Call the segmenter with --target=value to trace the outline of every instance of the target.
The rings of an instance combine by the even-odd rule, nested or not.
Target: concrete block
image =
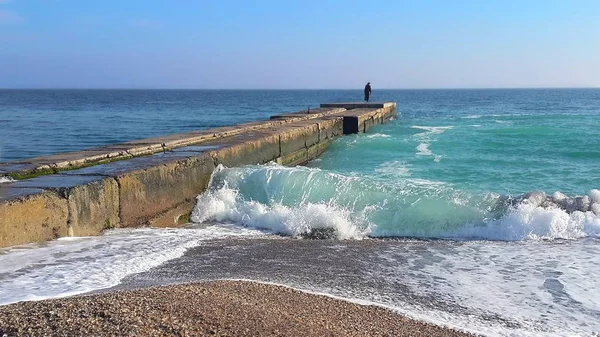
[[[307,129],[306,138],[305,137],[306,146],[307,148],[316,144],[319,143],[320,139],[320,133],[319,126],[318,124],[311,121],[311,123],[304,127]]]
[[[68,235],[68,227],[67,223],[68,215],[68,208],[66,199],[59,197],[57,194],[39,189],[2,187],[0,190],[0,247],[5,247],[27,243],[47,241]]]
[[[352,134],[359,133],[361,128],[360,129],[361,124],[358,116],[345,116],[343,120],[343,133],[346,134]]]
[[[70,236],[83,236],[100,235],[104,230],[118,227],[120,223],[119,212],[119,194],[118,185],[115,179],[110,178],[106,178],[101,180],[95,181],[85,184],[75,186],[68,191],[69,226]]]
[[[323,154],[331,142],[331,140],[327,139],[325,140],[324,140],[319,143],[312,146],[307,149],[307,162],[308,162],[317,158]]]
[[[10,187],[19,188],[38,188],[55,191],[57,194],[66,198],[69,190],[76,186],[85,184],[96,181],[103,180],[104,177],[97,175],[89,175],[85,176],[73,175],[53,174],[51,175],[42,176],[30,179],[17,181],[10,184]]]
[[[66,199],[68,207],[68,217],[67,221],[68,229],[66,236],[80,236],[99,235],[103,230],[117,226],[119,222],[118,212],[119,208],[118,188],[116,180],[97,175],[89,175],[85,176],[54,174],[11,183],[12,188],[39,188],[53,192],[62,198]]]
[[[211,150],[213,150],[219,148],[219,146],[198,145],[197,145],[189,145],[191,146],[187,146],[170,150],[173,152],[205,152]]]
[[[376,109],[355,109],[347,112],[343,114],[344,122],[343,121],[344,129],[344,134],[350,134],[362,132],[365,132],[365,122],[373,118],[377,111]],[[369,126],[372,126],[372,122],[367,122]]]
[[[333,118],[325,119],[316,121],[318,125],[319,131],[319,140],[322,141],[326,139],[332,139],[339,136],[343,135],[343,117],[337,117]]]
[[[325,116],[342,112],[347,110],[344,108],[311,108],[310,111],[306,110],[299,111],[297,112],[274,115],[270,117],[273,120],[292,120],[297,121],[303,119],[309,119],[320,118]]]
[[[308,155],[308,148],[303,148],[296,151],[290,153],[284,154],[281,157],[277,158],[276,162],[281,165],[288,166],[294,166],[306,164],[309,160]]]
[[[97,176],[117,177],[129,172],[150,168],[164,163],[188,158],[201,155],[203,154],[194,150],[184,151],[178,151],[174,150],[148,156],[140,157],[93,166],[80,169],[61,172],[62,175],[69,175],[86,176],[90,175]],[[202,147],[205,149],[214,149],[219,147],[210,146],[212,147]],[[198,147],[191,147],[197,149]]]
[[[318,124],[310,122],[308,123],[297,123],[285,128],[281,128],[274,130],[280,134],[281,150],[281,156],[286,155],[319,142],[319,135]]]
[[[233,167],[254,164],[263,164],[277,159],[281,153],[280,148],[279,135],[275,133],[263,132],[253,132],[236,136],[220,141],[208,143],[206,145],[223,145],[220,149],[208,151],[217,164],[221,164],[227,167]]]
[[[171,161],[166,160],[162,163],[151,167],[130,172],[124,173],[116,178],[119,184],[120,206],[120,212],[122,227],[133,227],[151,225],[151,219],[187,201],[192,200],[206,189],[214,168],[213,158],[207,154],[201,154],[197,156]]]
[[[180,227],[185,225],[190,222],[189,218],[194,207],[196,203],[196,199],[195,199],[185,201],[182,203],[155,216],[149,220],[149,225],[153,227],[167,228],[170,227]]]
[[[371,127],[377,124],[380,124],[375,122],[374,117],[370,117],[370,118],[365,119],[363,123],[363,128],[361,132],[362,132],[366,133]]]
[[[16,188],[10,187],[12,183],[7,183],[0,185],[0,202],[7,201],[15,198],[24,197],[24,196],[37,194],[43,192],[43,190],[38,188]]]

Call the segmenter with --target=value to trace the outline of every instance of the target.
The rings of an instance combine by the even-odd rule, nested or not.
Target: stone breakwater
[[[122,227],[140,227],[144,226],[169,227],[187,223],[197,195],[204,191],[215,168],[219,165],[230,167],[254,164],[262,164],[274,161],[282,165],[302,165],[322,154],[333,139],[341,135],[367,131],[372,126],[386,122],[396,114],[396,103],[343,103],[339,104],[323,104],[321,108],[273,116],[269,120],[135,141],[71,153],[60,154],[17,162],[0,163],[0,177],[6,177],[0,185],[0,247],[50,240],[61,237],[99,235],[103,230]]]

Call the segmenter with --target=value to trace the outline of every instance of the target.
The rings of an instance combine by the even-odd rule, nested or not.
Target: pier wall
[[[205,191],[213,171],[220,164],[229,167],[274,162],[290,166],[301,165],[321,155],[333,139],[342,135],[367,131],[371,126],[383,123],[396,115],[396,103],[345,103],[341,104],[323,104],[322,108],[273,116],[270,120],[130,142],[78,152],[61,154],[18,162],[0,164],[0,176],[5,175],[21,179],[14,182],[0,184],[0,247],[50,240],[60,237],[98,235],[106,229],[143,226],[166,227],[179,226],[187,223],[197,195]]]

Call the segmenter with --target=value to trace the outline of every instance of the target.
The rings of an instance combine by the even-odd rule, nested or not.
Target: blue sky
[[[264,0],[246,1],[218,0],[0,0],[0,88],[299,88],[358,88],[370,80],[375,88],[600,87],[600,0],[481,0],[477,1],[445,0],[401,1]]]

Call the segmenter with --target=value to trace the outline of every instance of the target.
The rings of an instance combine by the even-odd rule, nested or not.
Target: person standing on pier
[[[368,102],[371,94],[371,89],[370,82],[368,82],[365,87],[364,90],[364,98],[365,102]]]

